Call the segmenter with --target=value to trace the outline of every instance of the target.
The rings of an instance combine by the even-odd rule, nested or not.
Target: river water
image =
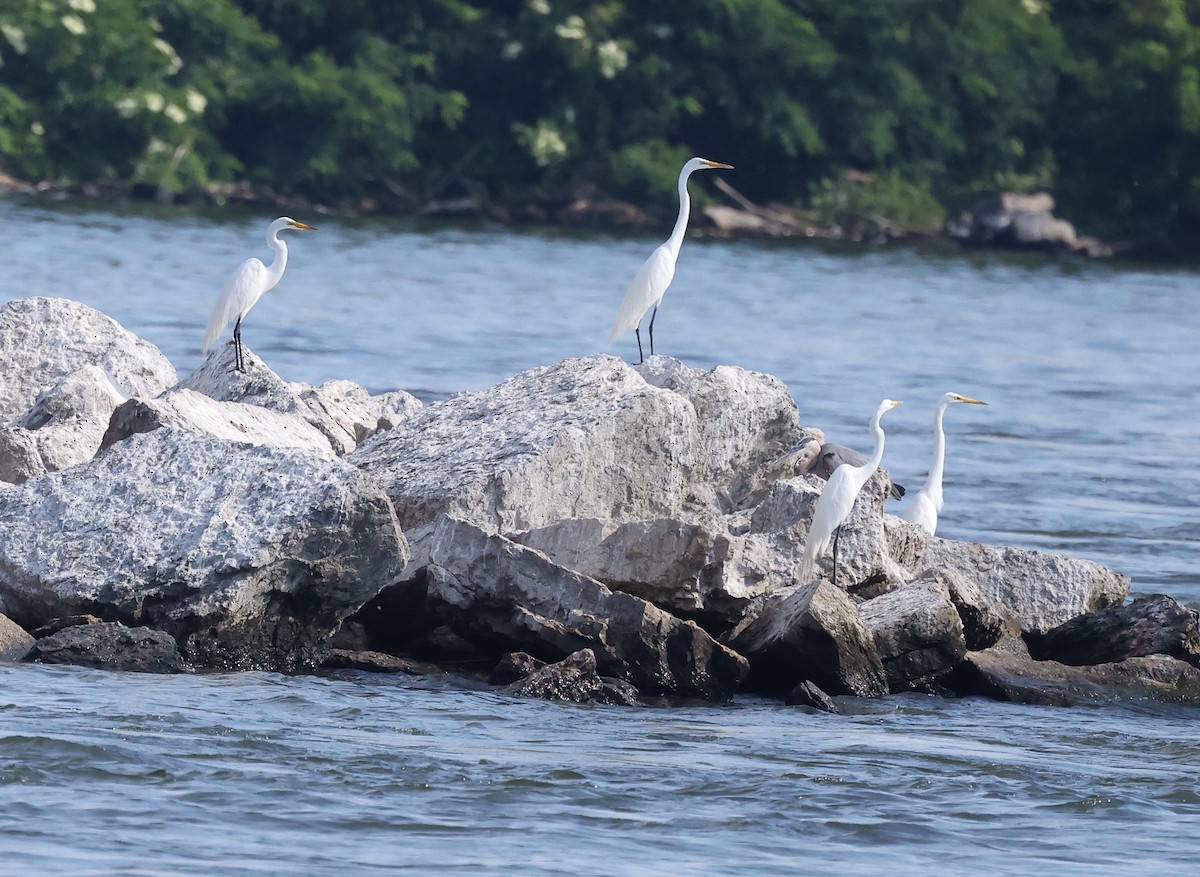
[[[511,701],[453,680],[349,674],[298,679],[256,673],[156,678],[57,667],[0,666],[0,874],[322,874],[411,873],[577,875],[694,874],[1157,874],[1195,865],[1200,834],[1200,711],[1148,703],[1061,709],[907,696],[844,704],[845,716],[818,715],[748,698],[726,705],[631,709]],[[775,374],[790,386],[805,423],[822,427],[831,438],[869,451],[868,419],[884,396],[907,403],[888,415],[885,467],[915,491],[930,463],[932,407],[950,389],[991,403],[950,409],[943,536],[1087,556],[1132,575],[1134,594],[1164,592],[1198,607],[1200,333],[1195,274],[1189,270],[933,249],[856,249],[689,239],[656,324],[656,350],[705,368],[724,362]],[[638,237],[583,237],[297,215],[322,231],[292,234],[288,274],[244,322],[243,340],[285,378],[313,383],[347,377],[378,391],[403,387],[429,401],[494,384],[520,370],[604,351],[637,358],[632,332],[610,347],[606,338],[626,283],[657,241]],[[197,366],[207,315],[228,273],[247,255],[268,256],[262,233],[271,216],[33,204],[0,201],[4,256],[0,300],[57,294],[93,305],[161,348],[183,375]]]

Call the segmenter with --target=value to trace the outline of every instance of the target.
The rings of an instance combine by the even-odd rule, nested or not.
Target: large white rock
[[[0,492],[0,611],[30,630],[58,616],[93,613],[111,621],[162,628],[176,638],[188,659],[200,666],[299,669],[313,665],[325,640],[346,617],[398,576],[409,556],[388,499],[355,468],[309,453],[228,443],[183,430],[160,429],[119,442],[92,461]]]
[[[487,391],[460,394],[430,406],[367,442],[348,458],[379,479],[389,493],[406,528],[425,523],[444,513],[475,523],[488,532],[510,534],[578,518],[593,518],[609,525],[668,517],[686,521],[711,520],[729,508],[747,473],[754,472],[796,429],[796,407],[778,379],[726,367],[708,373],[677,367],[680,390],[658,387],[617,357],[595,356],[524,372]],[[761,387],[768,387],[776,405],[767,404]],[[748,398],[758,399],[753,405],[734,406]],[[652,374],[652,378],[671,384],[663,375]]]
[[[1092,561],[1045,552],[953,541],[932,537],[919,561],[922,567],[949,569],[976,586],[986,598],[1016,619],[1024,631],[1044,632],[1074,617],[1122,603],[1129,594],[1130,578]]]
[[[148,400],[132,399],[119,406],[113,413],[102,441],[105,448],[132,435],[166,427],[194,431],[219,439],[277,448],[294,448],[307,450],[329,459],[335,456],[327,436],[302,418],[258,406],[234,402],[222,402],[200,393],[182,388],[168,391],[157,398]]]
[[[363,388],[349,381],[333,381],[319,387],[285,381],[245,346],[246,373],[235,370],[232,344],[224,344],[212,353],[200,367],[180,383],[177,388],[194,391],[219,401],[244,403],[301,419],[322,433],[335,453],[341,455],[353,450],[359,442],[382,428],[390,428],[421,408],[420,401],[402,390],[373,397]]]
[[[0,309],[0,422],[8,423],[28,412],[39,395],[86,366],[92,365],[104,372],[119,392],[125,396],[153,397],[178,380],[173,366],[157,348],[127,331],[109,317],[83,304],[60,298],[31,298],[9,302]]]
[[[124,401],[124,396],[103,370],[94,365],[86,365],[64,377],[51,388],[39,395],[32,408],[7,427],[0,427],[0,478],[11,483],[20,483],[31,477],[63,469],[91,459],[101,446],[103,436],[113,410]]]

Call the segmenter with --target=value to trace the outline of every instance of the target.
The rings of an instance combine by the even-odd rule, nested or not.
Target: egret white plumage
[[[946,442],[943,424],[944,413],[951,404],[960,403],[983,405],[988,403],[953,392],[946,392],[939,401],[934,418],[934,431],[935,441],[933,463],[925,483],[910,503],[902,512],[902,517],[922,527],[931,535],[935,535],[939,515],[944,506],[943,492],[942,488]]]
[[[639,349],[639,363],[644,360],[640,335],[640,323],[646,312],[653,308],[649,326],[650,351],[653,356],[653,326],[658,307],[674,276],[678,256],[690,216],[690,198],[687,188],[688,179],[694,171],[705,169],[732,169],[733,166],[693,156],[682,168],[678,181],[680,205],[678,217],[670,237],[651,254],[630,283],[620,308],[610,336],[610,343],[614,342],[620,334],[630,328],[634,329]]]
[[[275,255],[269,266],[257,258],[249,258],[237,268],[219,296],[210,317],[203,345],[203,353],[207,354],[211,345],[222,333],[230,321],[234,321],[233,340],[235,347],[235,370],[245,372],[240,333],[241,321],[263,295],[280,282],[288,262],[288,247],[279,237],[280,232],[288,229],[305,230],[317,230],[313,227],[288,217],[280,217],[271,223],[268,229],[267,240]]]
[[[833,584],[837,582],[837,542],[841,526],[849,515],[859,492],[879,467],[884,452],[885,435],[880,423],[883,413],[903,403],[885,398],[872,418],[870,429],[875,438],[875,447],[872,455],[863,466],[844,464],[834,469],[818,499],[802,557],[799,579],[806,583],[811,576],[817,558],[834,542]]]

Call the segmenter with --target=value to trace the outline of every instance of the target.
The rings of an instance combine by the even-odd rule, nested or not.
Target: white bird
[[[935,534],[939,515],[944,505],[942,486],[945,454],[945,435],[943,425],[944,414],[949,405],[959,403],[986,405],[985,402],[953,392],[947,392],[941,398],[937,407],[934,422],[935,445],[933,463],[926,482],[902,513],[902,517],[922,527],[931,535]]]
[[[816,559],[827,549],[832,539],[834,548],[833,581],[836,586],[837,578],[837,541],[841,526],[851,512],[859,492],[879,467],[884,452],[885,435],[880,423],[883,414],[902,402],[884,399],[869,425],[876,442],[873,454],[862,466],[843,464],[833,470],[817,502],[805,546],[800,568],[800,582],[807,582],[811,576]]]
[[[639,325],[646,312],[653,308],[649,326],[650,351],[653,356],[653,326],[658,307],[674,276],[678,256],[684,237],[690,214],[690,199],[687,189],[687,180],[694,171],[704,169],[732,169],[733,166],[693,156],[683,167],[678,180],[680,207],[678,217],[670,237],[651,254],[630,283],[620,308],[610,336],[610,343],[614,343],[623,331],[633,328],[637,337],[639,350],[639,363],[644,361]]]
[[[249,258],[237,268],[219,296],[210,317],[203,345],[203,353],[207,354],[211,345],[222,333],[230,321],[234,319],[235,370],[245,372],[240,333],[240,322],[263,295],[280,282],[288,261],[288,247],[279,237],[279,232],[290,229],[317,230],[313,227],[288,217],[279,217],[268,227],[267,242],[276,255],[269,266],[257,258]]]

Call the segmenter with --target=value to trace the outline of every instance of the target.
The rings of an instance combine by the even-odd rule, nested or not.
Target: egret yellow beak
[[[986,402],[969,397],[959,396],[958,399],[961,402],[970,404],[987,405]]]
[[[904,402],[896,400],[898,401],[892,401],[892,403],[891,407],[896,407],[902,404]]]
[[[291,227],[301,230],[311,230],[315,231],[319,229],[305,223],[293,220],[291,223]]]
[[[705,159],[701,159],[707,167],[717,169],[734,169],[733,165],[713,161]]]

